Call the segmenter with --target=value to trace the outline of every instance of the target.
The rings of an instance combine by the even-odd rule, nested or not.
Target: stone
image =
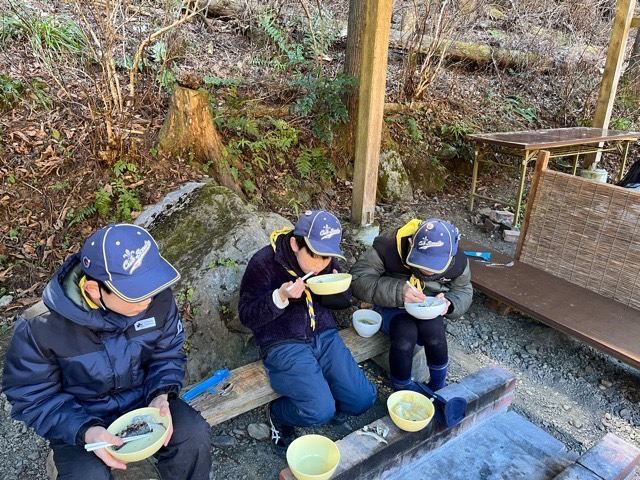
[[[379,199],[385,202],[394,202],[400,200],[413,200],[413,189],[399,153],[393,150],[391,150],[381,153],[379,162],[378,177],[378,185],[377,194]]]
[[[518,240],[520,235],[520,231],[518,230],[504,230],[503,233],[503,240],[509,243],[516,243]]]
[[[262,441],[270,438],[271,434],[270,427],[263,423],[253,423],[248,425],[247,429],[249,436],[256,440]]]
[[[482,225],[483,229],[486,233],[490,233],[498,231],[500,228],[500,224],[494,222],[488,218],[485,218]]]
[[[506,210],[491,210],[489,214],[489,219],[494,222],[507,226],[513,225],[514,217],[515,217],[514,213],[510,212]]]
[[[582,428],[583,424],[583,423],[579,418],[575,417],[573,418],[571,418],[568,423],[572,425],[576,428],[578,429]]]
[[[619,413],[620,417],[626,420],[631,420],[632,418],[630,409],[624,408],[622,409],[621,409]]]
[[[228,435],[218,435],[211,438],[211,444],[216,447],[230,447],[236,445],[236,439]]]
[[[605,387],[605,388],[609,388],[613,386],[613,383],[611,381],[604,379],[601,380],[601,385]]]
[[[529,344],[525,347],[526,350],[529,354],[534,355],[538,353],[538,351],[535,345]]]
[[[12,302],[14,297],[11,295],[5,295],[1,297],[0,298],[0,308],[6,307],[7,306]]]
[[[231,369],[253,362],[259,358],[256,347],[250,346],[251,332],[240,323],[237,310],[240,282],[248,261],[258,249],[268,245],[271,231],[293,226],[287,219],[274,213],[259,211],[228,189],[208,182],[186,195],[165,214],[157,214],[148,227],[159,245],[163,255],[182,275],[180,282],[173,288],[180,308],[188,303],[188,316],[182,316],[187,337],[185,348],[188,358],[186,384],[192,384],[208,376],[222,364]]]

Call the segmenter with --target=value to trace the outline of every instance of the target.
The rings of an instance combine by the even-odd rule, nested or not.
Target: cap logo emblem
[[[145,240],[143,246],[135,250],[130,250],[126,249],[123,255],[124,261],[121,267],[130,274],[133,274],[136,269],[140,267],[142,263],[144,258],[150,249],[151,247],[151,243],[149,240]]]
[[[426,250],[430,248],[433,248],[445,246],[443,241],[432,241],[426,238],[424,238],[418,242],[418,249],[421,250]]]
[[[90,264],[91,264],[91,260],[86,256],[84,256],[82,260],[83,265],[85,268],[89,268]]]
[[[330,238],[336,235],[341,233],[341,229],[339,228],[331,228],[329,225],[325,224],[325,225],[320,231],[320,236],[322,240],[325,240]]]

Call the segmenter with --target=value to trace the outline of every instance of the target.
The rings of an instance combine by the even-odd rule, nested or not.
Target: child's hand
[[[167,394],[161,394],[154,398],[149,405],[149,407],[154,407],[160,409],[160,416],[164,417],[167,416],[169,417],[169,422],[168,433],[164,443],[165,448],[167,446],[171,438],[173,431],[173,427],[171,419],[171,415],[169,407],[168,396]]]
[[[108,442],[118,446],[122,445],[122,439],[119,437],[111,434],[103,426],[93,426],[88,429],[85,434],[85,443]],[[93,451],[106,465],[112,468],[126,470],[126,464],[116,459],[110,455],[106,448],[101,448]]]
[[[301,278],[297,278],[295,282],[291,282],[291,281],[283,283],[279,289],[278,288],[278,293],[281,299],[285,301],[290,298],[296,299],[301,297],[305,289],[305,284]]]
[[[443,299],[445,302],[444,304],[442,313],[439,315],[443,316],[447,314],[448,312],[449,307],[451,304],[451,303],[444,295],[444,293],[440,293],[436,295],[435,298]]]
[[[421,292],[407,283],[405,283],[403,288],[404,300],[405,303],[421,303],[426,299],[426,295]]]

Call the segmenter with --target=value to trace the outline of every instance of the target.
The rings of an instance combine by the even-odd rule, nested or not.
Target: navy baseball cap
[[[332,214],[323,210],[308,210],[301,215],[294,229],[294,235],[303,236],[309,249],[317,255],[324,256],[345,258],[340,246],[342,235],[342,229],[339,220]]]
[[[135,303],[145,300],[168,288],[179,280],[180,276],[176,269],[161,256],[156,242],[146,229],[132,224],[112,224],[104,227],[93,234],[84,242],[80,252],[82,268],[86,275],[105,284],[112,292],[126,302]]]
[[[450,223],[441,219],[431,218],[422,223],[414,235],[412,245],[406,260],[407,265],[421,269],[425,269],[435,273],[442,273],[446,271],[457,252],[458,247],[459,233],[458,229]]]

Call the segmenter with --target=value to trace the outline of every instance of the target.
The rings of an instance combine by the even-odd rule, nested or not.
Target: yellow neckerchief
[[[404,263],[402,248],[402,241],[407,237],[413,237],[423,222],[419,219],[412,219],[403,226],[399,228],[396,234],[396,241],[397,249],[400,259]],[[412,274],[408,280],[410,284],[421,292],[423,291],[424,285],[422,281],[413,274]]]
[[[310,325],[312,330],[315,330],[316,324],[315,313],[313,305],[313,301],[310,290],[305,283],[305,288],[304,292],[305,294],[306,304],[308,311],[310,319]],[[276,239],[281,235],[285,235],[291,232],[294,229],[286,227],[279,230],[273,231],[270,236],[270,243],[275,253],[276,250]],[[295,271],[287,269],[286,271],[295,278],[298,278],[299,276]]]
[[[78,283],[80,290],[82,296],[88,305],[91,309],[99,309],[99,306],[92,301],[88,296],[86,292],[84,287],[88,278],[84,274],[80,279]]]

